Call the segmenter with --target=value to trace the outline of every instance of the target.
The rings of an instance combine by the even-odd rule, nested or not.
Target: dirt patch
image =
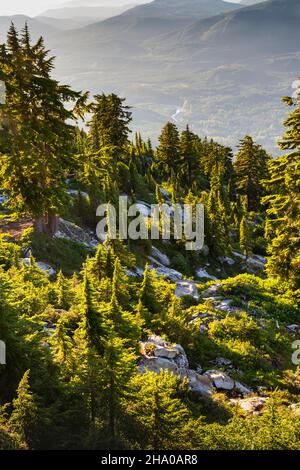
[[[24,218],[17,221],[12,221],[8,219],[10,218],[5,218],[1,220],[0,221],[0,233],[4,233],[7,234],[13,238],[13,239],[18,240],[21,238],[23,231],[29,228],[33,228],[33,223],[32,219],[28,218]]]

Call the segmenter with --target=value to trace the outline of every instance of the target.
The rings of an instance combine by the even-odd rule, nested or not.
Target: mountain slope
[[[299,49],[300,31],[299,25],[300,15],[300,4],[299,0],[270,0],[265,2],[260,3],[231,12],[227,14],[221,15],[197,22],[176,34],[169,36],[167,42],[172,49],[176,44],[186,48],[192,48],[199,51],[202,47],[216,47],[215,53],[220,46],[223,52],[225,47],[230,48],[230,53],[240,51],[241,55],[252,50],[256,55],[260,53],[278,53],[284,51],[295,51]]]
[[[206,18],[217,13],[239,8],[236,4],[227,3],[220,0],[187,0],[183,3],[179,0],[154,0],[153,2],[133,8],[120,15],[116,16],[105,21],[96,23],[75,31],[64,37],[58,39],[60,43],[60,47],[69,46],[78,48],[78,50],[84,50],[84,56],[86,59],[86,50],[90,54],[100,57],[103,55],[108,56],[111,50],[114,58],[116,56],[115,51],[119,53],[129,55],[140,51],[143,41],[154,38],[160,35],[166,34],[177,31],[194,22],[196,18]]]
[[[181,0],[156,0],[146,5],[138,6],[127,12],[127,15],[139,17],[175,19],[184,18],[188,18],[193,20],[207,17],[237,9],[239,5],[221,0],[185,0],[184,2]]]
[[[57,56],[58,77],[80,89],[89,89],[92,93],[113,91],[126,97],[134,109],[136,128],[155,139],[163,122],[176,116],[177,125],[184,126],[188,121],[196,131],[217,139],[225,144],[234,145],[247,132],[273,152],[277,136],[282,133],[281,126],[285,111],[280,101],[280,96],[288,94],[293,81],[300,73],[300,55],[299,0],[272,0],[197,21],[187,8],[186,18],[176,15],[177,0],[164,0],[169,7],[159,18],[149,17],[144,13],[151,7],[162,4],[163,0],[158,0],[149,5],[133,9],[119,16],[88,27],[51,38],[49,45]],[[195,0],[190,5],[201,5]],[[188,15],[193,16],[192,22]],[[167,13],[172,10],[172,16]]]

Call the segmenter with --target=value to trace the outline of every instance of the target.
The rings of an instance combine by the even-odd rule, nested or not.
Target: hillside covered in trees
[[[91,449],[300,450],[299,362],[300,297],[300,94],[282,99],[287,107],[286,130],[279,142],[282,157],[273,158],[248,134],[237,144],[237,152],[191,130],[188,126],[181,133],[172,120],[162,127],[157,148],[139,134],[131,135],[132,111],[123,98],[113,94],[88,95],[53,79],[54,63],[42,38],[33,43],[27,25],[20,32],[12,25],[0,50],[0,79],[5,83],[6,99],[0,106],[0,338],[6,349],[6,362],[0,365],[0,449]],[[102,243],[96,237],[97,207],[106,202],[118,207],[120,195],[126,195],[130,203],[135,203],[150,224],[152,204],[203,205],[205,214],[205,244],[200,251],[186,251],[186,239],[157,240],[108,238]]]

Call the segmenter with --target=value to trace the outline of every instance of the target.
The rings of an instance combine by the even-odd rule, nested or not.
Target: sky
[[[50,8],[56,7],[60,5],[65,5],[67,0],[12,0],[4,1],[2,0],[0,6],[0,16],[4,15],[8,15],[23,14],[30,16],[34,16]],[[240,0],[229,0],[236,3],[240,3]],[[134,4],[134,0],[128,0],[128,3]],[[89,3],[82,0],[82,4]],[[145,0],[146,4],[147,0]]]
[[[38,14],[44,11],[49,8],[57,6],[67,2],[63,0],[9,0],[7,1],[1,1],[0,8],[0,15],[8,15],[21,14],[25,14],[29,16],[33,16]]]

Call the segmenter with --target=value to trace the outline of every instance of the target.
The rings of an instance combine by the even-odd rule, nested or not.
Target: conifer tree
[[[250,212],[252,211],[257,212],[261,209],[261,199],[264,194],[264,189],[262,181],[268,176],[268,165],[270,158],[266,151],[261,146],[256,144],[250,136],[247,136],[241,140],[234,167],[236,176],[237,190],[240,195],[246,196],[247,200],[247,211]]]
[[[224,186],[224,182],[222,170],[223,170],[221,165],[216,165],[212,172],[210,183],[211,188],[207,203],[207,217],[208,215],[211,230],[209,235],[213,238],[209,241],[209,245],[213,248],[215,254],[221,255],[227,252],[229,245],[229,229],[228,225],[229,219],[229,204],[227,191]]]
[[[267,269],[270,275],[289,281],[300,288],[300,175],[300,92],[299,88],[295,98],[286,97],[282,100],[288,105],[294,109],[285,121],[284,124],[287,129],[285,134],[279,142],[280,149],[290,152],[270,163],[270,179],[264,182],[270,195],[263,200],[268,205],[267,214],[268,218],[266,226],[266,232],[269,242],[269,246],[268,250],[270,255],[268,262]]]
[[[133,349],[128,347],[127,341],[118,337],[112,332],[106,340],[104,354],[101,363],[102,367],[101,376],[101,399],[102,409],[105,414],[107,436],[109,440],[110,448],[114,448],[117,444],[118,423],[121,419],[123,412],[123,400],[129,395],[129,381],[135,370],[135,361],[136,357]]]
[[[188,125],[185,130],[180,134],[179,148],[181,164],[181,168],[183,179],[182,185],[186,186],[187,188],[191,188],[196,182],[200,169],[198,162],[197,147],[196,149],[197,136],[190,130]]]
[[[172,123],[168,122],[164,127],[159,137],[159,145],[157,149],[156,155],[157,165],[161,172],[164,178],[173,183],[175,183],[179,169],[180,165],[179,142],[179,135],[177,127]]]
[[[92,144],[92,152],[102,152],[106,149],[112,155],[120,158],[129,145],[129,141],[128,137],[130,132],[129,125],[132,120],[132,114],[129,107],[124,104],[125,99],[119,97],[115,94],[103,95],[96,95],[95,100],[91,108],[93,115],[90,124],[90,136]]]
[[[24,373],[17,390],[17,398],[13,400],[13,410],[8,423],[11,430],[17,434],[24,443],[31,449],[37,437],[36,434],[38,419],[38,410],[35,398],[30,389],[29,378],[30,371],[29,370]]]
[[[144,272],[143,280],[139,294],[139,300],[144,308],[151,314],[153,315],[158,312],[159,308],[154,287],[152,274],[149,269],[149,265],[146,264]]]
[[[246,216],[243,216],[240,225],[240,246],[246,258],[246,262],[248,261],[250,249],[250,238],[248,225],[247,221]]]
[[[131,385],[133,392],[134,401],[128,404],[128,411],[136,423],[136,439],[140,444],[142,448],[149,448],[154,450],[167,449],[178,449],[179,443],[183,444],[185,438],[183,430],[189,419],[189,413],[187,409],[179,398],[180,392],[184,393],[185,386],[184,382],[180,384],[180,379],[167,371],[161,371],[159,375],[151,372],[147,372],[133,378]]]
[[[100,355],[103,351],[103,337],[105,336],[106,326],[106,320],[104,316],[98,313],[97,308],[94,301],[92,288],[88,273],[87,268],[85,268],[84,275],[83,289],[82,312],[82,319],[80,327],[82,331],[82,333],[89,348],[94,347]]]
[[[57,303],[57,307],[60,309],[65,309],[65,310],[69,308],[69,291],[66,278],[64,276],[61,270],[58,274],[57,276],[56,289]]]
[[[72,90],[68,86],[62,85],[50,77],[53,70],[53,58],[49,58],[42,37],[32,46],[27,25],[20,36],[12,24],[7,37],[7,43],[0,51],[0,69],[6,84],[6,103],[1,108],[0,120],[5,122],[9,130],[8,139],[6,150],[1,159],[0,178],[2,186],[9,197],[9,204],[11,208],[31,214],[35,222],[35,229],[39,232],[44,232],[52,236],[57,229],[57,216],[65,199],[65,178],[71,166],[72,158],[71,145],[74,129],[72,123],[83,110],[86,96]]]

